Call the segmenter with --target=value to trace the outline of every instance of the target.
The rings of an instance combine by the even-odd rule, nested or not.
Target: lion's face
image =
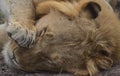
[[[86,18],[80,17],[73,19],[71,19],[63,14],[60,13],[56,11],[52,11],[51,13],[45,16],[38,21],[36,27],[37,25],[37,28],[39,32],[38,36],[39,46],[40,48],[45,50],[45,48],[53,48],[53,50],[58,51],[64,51],[68,50],[69,52],[71,49],[71,52],[79,52],[80,55],[83,55],[84,52],[89,50],[90,51],[95,50],[96,44],[97,46],[97,41],[96,37],[98,36],[98,26],[100,25],[98,25],[93,21]]]
[[[39,20],[37,23],[37,25],[36,25],[39,32],[39,35],[38,33],[40,40],[41,44],[42,42],[46,44],[46,45],[53,44],[71,44],[72,46],[72,43],[75,44],[79,42],[81,43],[82,42],[87,38],[87,34],[91,32],[94,33],[95,33],[97,29],[96,25],[92,20],[92,22],[88,20],[85,18],[81,18],[71,19],[64,15],[56,11],[57,12],[52,12],[48,15],[47,15]]]

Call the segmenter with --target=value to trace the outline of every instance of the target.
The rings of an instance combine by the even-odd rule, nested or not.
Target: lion
[[[16,40],[9,38],[10,34],[9,37],[6,32],[3,30],[4,36],[3,34],[3,38],[6,38],[6,42],[1,42],[2,44],[6,43],[3,49],[2,53],[4,57],[6,64],[7,64],[11,67],[29,72],[40,71],[38,70],[55,71],[59,72],[64,71],[66,71],[75,74],[73,75],[86,76],[92,76],[101,71],[110,69],[113,65],[119,61],[120,57],[120,23],[113,10],[111,10],[104,0],[84,0],[69,2],[60,1],[51,0],[53,1],[48,1],[42,2],[37,4],[36,10],[37,14],[40,18],[36,23],[34,27],[35,27],[37,32],[35,41],[34,46],[34,47],[29,48],[23,47],[16,42]],[[50,3],[57,4],[62,7],[55,6]],[[26,39],[23,39],[23,43],[25,40],[27,43]]]

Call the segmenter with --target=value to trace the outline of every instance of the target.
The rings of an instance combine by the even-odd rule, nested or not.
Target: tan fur
[[[60,3],[56,1],[52,1],[56,4],[63,5],[62,7],[57,7],[53,5],[48,1],[48,5],[52,6],[51,7],[51,10],[50,10],[45,1],[45,5],[40,3],[37,8],[41,9],[45,6],[47,6],[42,10],[44,11],[45,10],[49,11],[47,15],[44,16],[40,19],[39,20],[36,25],[37,31],[37,36],[36,40],[35,47],[34,47],[30,49],[22,47],[19,46],[14,40],[10,40],[5,47],[3,51],[4,56],[7,64],[18,69],[21,69],[25,71],[50,70],[48,71],[67,71],[80,76],[85,76],[89,75],[92,76],[98,72],[102,70],[107,70],[112,67],[113,64],[118,62],[120,58],[120,25],[119,21],[115,15],[115,14],[103,0],[83,0],[79,1],[75,2],[76,1],[70,2],[62,2]],[[93,13],[90,8],[85,8],[90,4],[90,5],[95,12],[93,12],[99,14],[97,15],[93,14]],[[40,14],[44,14],[47,12],[43,12],[39,11],[38,13]],[[42,7],[39,6],[44,6]]]

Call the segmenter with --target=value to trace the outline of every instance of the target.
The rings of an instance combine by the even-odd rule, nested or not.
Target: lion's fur
[[[0,53],[1,51],[3,48],[3,47],[5,44],[6,43],[9,41],[7,34],[5,31],[6,27],[7,27],[7,23],[3,23],[5,24],[1,24],[0,27]]]
[[[91,76],[102,70],[108,70],[113,64],[117,63],[120,57],[120,24],[118,19],[115,14],[106,3],[102,0],[81,0],[81,1],[63,2],[64,1],[59,2],[55,0],[50,0],[52,1],[48,1],[41,3],[37,4],[37,8],[36,10],[38,15],[42,14],[43,15],[40,19],[36,22],[37,34],[36,42],[33,48],[25,48],[20,46],[13,40],[9,40],[9,42],[7,41],[8,36],[5,33],[6,42],[2,42],[2,44],[3,44],[7,43],[5,47],[4,46],[3,54],[5,58],[7,64],[14,67],[14,68],[21,69],[27,71],[47,70],[54,71],[66,71],[74,73],[76,75],[91,75]],[[92,3],[92,7],[98,15],[97,14],[94,18],[90,8],[85,8],[90,4]],[[61,6],[52,5],[57,4]],[[29,15],[28,18],[32,19]],[[5,32],[4,30],[0,30],[1,31]],[[17,16],[21,14],[16,14]],[[24,17],[24,15],[20,17]],[[20,21],[24,21],[24,19]],[[2,47],[3,45],[0,45]],[[95,5],[97,4],[98,6]],[[100,5],[100,10],[99,8]]]

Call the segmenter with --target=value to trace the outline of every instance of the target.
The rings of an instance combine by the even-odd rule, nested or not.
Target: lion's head
[[[10,55],[13,55],[11,52],[15,54],[14,55],[15,59],[13,59],[19,67],[23,69],[24,70],[31,71],[40,70],[44,70],[61,71],[59,70],[65,71],[72,72],[76,74],[83,75],[93,75],[98,72],[102,70],[106,70],[112,67],[112,65],[118,61],[120,57],[120,30],[119,21],[116,17],[114,13],[111,9],[105,2],[104,0],[83,0],[79,1],[67,2],[60,1],[62,2],[52,1],[47,1],[39,4],[37,8],[37,15],[42,16],[38,21],[36,25],[36,27],[38,31],[36,43],[34,48],[30,49],[28,49],[20,47],[14,43],[9,45],[8,49],[7,50]],[[17,47],[13,49],[12,50],[13,47]]]

